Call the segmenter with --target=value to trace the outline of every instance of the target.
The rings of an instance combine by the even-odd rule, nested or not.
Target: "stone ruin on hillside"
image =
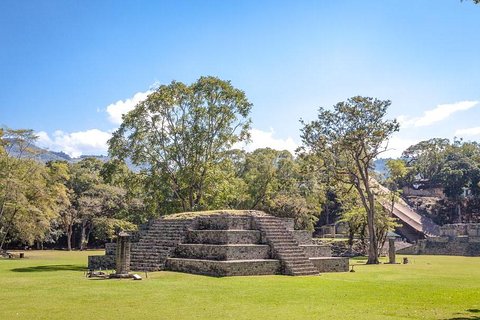
[[[414,245],[398,251],[399,253],[406,254],[448,255],[463,256],[480,256],[480,223],[472,223],[468,224],[462,223],[460,224],[447,224],[440,227],[440,236],[436,237],[432,237],[422,240],[420,240]]]
[[[217,276],[267,275],[272,274],[299,275],[313,275],[323,272],[348,272],[348,258],[331,257],[330,246],[312,244],[311,233],[304,230],[294,230],[293,219],[277,218],[258,211],[216,211],[211,212],[177,214],[158,219],[150,223],[149,228],[141,233],[131,247],[131,260],[130,269],[134,271],[154,271],[165,270]],[[115,244],[107,244],[105,256],[89,256],[88,265],[89,270],[114,269],[115,261]]]

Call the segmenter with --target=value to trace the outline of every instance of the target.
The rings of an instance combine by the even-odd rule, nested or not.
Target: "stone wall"
[[[447,224],[440,227],[440,232],[441,236],[454,237],[459,237],[463,236],[476,237],[480,236],[480,224],[476,223],[471,223],[473,224]]]
[[[347,272],[349,269],[349,259],[344,257],[340,257],[332,258],[334,257],[325,258],[319,257],[317,258],[310,258],[310,260],[320,273],[327,272]]]
[[[398,253],[403,254],[414,254],[437,255],[469,256],[480,256],[480,237],[457,237],[453,238],[444,236],[442,237],[430,238],[425,240],[421,240],[416,244],[410,247],[404,249],[398,250]]]
[[[190,273],[217,276],[237,276],[260,275],[280,274],[280,262],[277,260],[256,260],[234,261],[218,261],[195,259],[187,259],[169,258],[167,261],[167,269],[172,270]]]
[[[311,258],[316,257],[330,257],[332,256],[331,247],[328,245],[321,245],[308,244],[304,245],[300,245],[303,249],[304,250],[306,255]]]
[[[263,243],[260,231],[256,230],[188,230],[186,237],[186,243],[193,243],[216,244],[238,244],[259,243]]]
[[[234,216],[228,215],[224,216],[216,215],[217,216],[208,217],[208,216],[195,219],[192,225],[192,229],[203,230],[247,230],[252,229],[252,217],[248,216]]]
[[[416,189],[409,187],[404,187],[403,190],[402,195],[407,197],[411,196],[424,197],[434,197],[443,198],[444,196],[443,189],[441,188],[418,189]]]
[[[267,245],[258,245],[254,244],[246,245],[222,245],[200,244],[179,244],[175,250],[175,257],[182,258],[217,260],[241,260],[270,259],[270,247]]]
[[[283,225],[284,223],[286,229],[290,231],[294,230],[295,223],[293,218],[279,218],[283,221]]]
[[[311,244],[312,242],[312,232],[305,230],[292,230],[293,235],[298,244]]]
[[[91,270],[111,270],[115,269],[115,255],[107,255],[99,256],[101,255],[97,256],[88,256],[88,269]]]
[[[115,255],[116,253],[116,243],[106,243],[105,246],[105,255]]]

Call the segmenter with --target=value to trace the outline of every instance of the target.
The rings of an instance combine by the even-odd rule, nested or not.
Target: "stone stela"
[[[116,268],[116,272],[112,277],[123,278],[127,278],[131,277],[129,273],[130,271],[130,248],[131,250],[130,234],[123,231],[118,234],[117,240],[116,253],[115,264]]]

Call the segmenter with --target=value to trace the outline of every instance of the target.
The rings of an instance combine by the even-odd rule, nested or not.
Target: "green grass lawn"
[[[356,266],[354,273],[334,273],[313,277],[268,276],[217,278],[169,272],[150,273],[148,278],[141,281],[125,280],[96,280],[83,277],[88,254],[101,254],[101,252],[26,251],[26,260],[0,260],[0,319],[200,319],[369,319],[480,319],[480,258],[433,256],[409,256],[411,263],[407,265]],[[358,259],[352,263],[362,263]]]

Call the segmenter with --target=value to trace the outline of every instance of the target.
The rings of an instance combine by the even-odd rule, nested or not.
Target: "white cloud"
[[[151,92],[153,91],[149,90],[144,92],[138,92],[132,97],[128,99],[124,100],[120,100],[107,106],[106,111],[108,114],[108,118],[112,123],[117,124],[122,124],[122,115],[127,113],[133,109],[138,103],[145,100]]]
[[[480,136],[480,127],[473,127],[471,128],[459,129],[455,131],[455,136],[461,137],[470,136]]]
[[[463,111],[470,109],[477,105],[480,101],[463,101],[455,103],[438,105],[436,108],[429,110],[425,111],[421,117],[410,117],[402,115],[397,118],[403,128],[412,127],[421,127],[428,126],[432,124],[446,119],[456,112]]]
[[[268,131],[264,131],[257,129],[253,128],[250,132],[251,136],[251,142],[246,145],[242,143],[234,146],[236,148],[241,148],[247,151],[252,151],[259,148],[264,148],[268,147],[277,150],[287,150],[293,153],[298,146],[296,142],[290,137],[283,139],[274,137],[275,132],[272,128]]]
[[[413,145],[421,141],[421,139],[407,139],[401,138],[397,136],[394,136],[389,140],[388,144],[387,149],[385,152],[381,153],[379,157],[382,158],[399,158],[404,150],[405,150],[412,145]]]
[[[53,151],[62,151],[73,157],[78,157],[85,154],[106,154],[108,149],[107,140],[111,138],[111,133],[106,132],[96,129],[90,129],[90,130],[68,133],[59,130],[55,131],[51,138],[47,133],[42,131],[37,133],[38,138],[37,145],[43,148],[46,148]]]

